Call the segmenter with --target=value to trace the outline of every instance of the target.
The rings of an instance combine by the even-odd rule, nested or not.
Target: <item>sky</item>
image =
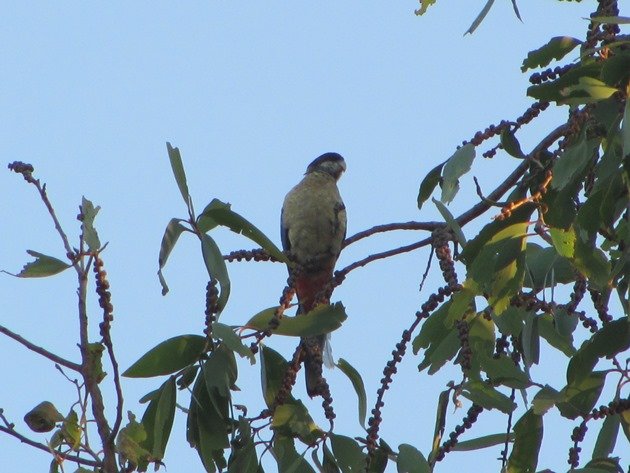
[[[438,2],[423,17],[414,16],[414,1],[388,3],[373,1],[335,2],[77,2],[13,2],[2,5],[0,44],[3,77],[0,89],[0,135],[5,163],[17,160],[32,163],[72,241],[78,238],[77,210],[83,195],[102,207],[96,222],[101,240],[110,242],[103,256],[112,288],[115,320],[112,334],[123,370],[153,346],[172,335],[202,332],[206,276],[197,241],[183,237],[164,271],[172,292],[163,298],[156,275],[160,241],[168,219],[187,215],[168,163],[165,142],[180,148],[195,206],[200,210],[213,198],[224,200],[279,244],[279,215],[284,196],[300,179],[308,163],[323,152],[336,151],[345,157],[348,168],[339,185],[348,211],[348,235],[382,223],[441,219],[432,204],[416,209],[418,187],[425,173],[454,153],[456,146],[490,124],[517,117],[533,102],[525,96],[528,75],[519,70],[524,56],[558,34],[583,38],[592,2],[520,1],[521,23],[514,15],[510,1],[498,1],[474,35],[464,35],[484,2]],[[349,320],[332,336],[335,355],[351,362],[364,377],[371,409],[381,372],[401,334],[441,276],[434,272],[420,294],[417,289],[429,255],[427,249],[378,262],[353,272],[333,296],[345,304]],[[0,324],[69,359],[78,361],[75,277],[70,270],[53,278],[22,281],[0,273]],[[456,367],[430,376],[415,369],[421,359],[408,352],[385,398],[381,436],[392,446],[409,443],[429,454],[438,393],[461,376]],[[26,248],[63,258],[64,251],[43,205],[19,176],[0,171],[1,269],[17,272],[28,259]],[[23,414],[46,399],[67,413],[76,391],[50,363],[5,337],[0,337],[0,351],[4,356],[0,409],[24,433]],[[270,263],[232,263],[229,268],[233,286],[231,299],[220,321],[238,326],[262,309],[276,304],[287,277],[284,266]],[[503,154],[485,161],[479,151],[472,172],[462,180],[462,190],[450,207],[455,215],[476,202],[472,176],[488,191],[518,162]],[[565,469],[573,423],[549,414],[538,468]],[[350,383],[337,369],[326,373],[335,401],[338,433],[363,436]],[[0,435],[0,468],[4,471],[47,471],[50,456]],[[185,441],[185,418],[178,414],[164,461],[169,472],[202,471],[197,454]],[[426,238],[424,233],[397,232],[372,237],[348,248],[340,257],[340,267],[374,253]],[[467,470],[472,459],[486,471],[499,471],[499,446],[472,454],[450,453],[436,471]],[[552,128],[566,120],[567,108],[552,107],[519,136],[524,150],[530,149]],[[251,402],[252,410],[260,409],[259,367],[241,360],[236,401]],[[126,408],[141,416],[144,409],[137,400],[163,381],[124,379]],[[548,365],[534,368],[534,377],[562,388],[565,358],[547,349]],[[504,431],[505,419],[494,412],[484,413],[468,438]],[[253,246],[248,240],[225,231],[212,232],[224,253]],[[294,340],[272,337],[267,343],[288,357],[293,352]],[[319,424],[326,425],[318,401],[305,401]],[[597,427],[585,441],[583,459],[589,458]],[[465,414],[449,409],[450,428]],[[103,384],[112,415],[113,390]],[[94,297],[89,304],[95,321],[99,313]],[[468,238],[475,235],[479,227],[464,228]],[[300,378],[295,393],[306,398]],[[91,337],[98,338],[96,322]]]

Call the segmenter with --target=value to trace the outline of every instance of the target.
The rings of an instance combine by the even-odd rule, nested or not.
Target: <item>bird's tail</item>
[[[312,398],[321,394],[321,387],[323,379],[323,372],[322,374],[324,346],[326,342],[326,335],[318,335],[318,336],[303,338],[302,342],[306,351],[304,362],[306,385],[307,394]]]

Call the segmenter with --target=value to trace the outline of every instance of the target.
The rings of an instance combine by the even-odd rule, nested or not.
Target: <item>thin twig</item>
[[[88,326],[88,320],[86,303],[87,295],[87,273],[83,271],[79,272],[78,304],[80,333],[80,349],[82,357],[82,373],[85,383],[85,388],[90,397],[92,406],[92,413],[96,422],[97,430],[103,446],[103,467],[106,472],[118,472],[115,452],[116,452],[114,443],[110,438],[111,429],[105,414],[104,400],[95,374],[91,368],[91,354],[89,349]]]
[[[13,332],[0,324],[0,332],[15,340],[32,351],[33,351],[56,363],[74,371],[81,372],[81,367],[79,364],[72,362],[52,353],[45,349],[32,343],[21,336]]]
[[[11,428],[0,425],[0,431],[9,434],[24,443],[49,453],[51,453],[50,447],[44,444],[40,443],[28,438]],[[102,467],[102,462],[87,459],[77,456],[69,454],[63,452],[55,451],[54,454],[66,460],[74,462],[81,465],[86,465],[94,467]]]
[[[343,246],[346,247],[362,239],[377,233],[386,232],[396,230],[409,230],[432,231],[443,226],[443,223],[437,222],[423,222],[412,221],[408,222],[384,224],[375,226],[357,233],[345,240]]]
[[[345,276],[351,271],[360,267],[362,267],[374,261],[396,255],[412,251],[431,244],[432,238],[428,237],[418,242],[405,246],[379,253],[373,254],[361,260],[355,262],[336,272],[336,276]]]

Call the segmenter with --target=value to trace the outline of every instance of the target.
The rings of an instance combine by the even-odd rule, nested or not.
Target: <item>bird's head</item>
[[[329,174],[331,176],[337,181],[346,169],[346,164],[344,159],[340,154],[332,152],[323,154],[310,163],[306,170],[306,174],[317,172]]]

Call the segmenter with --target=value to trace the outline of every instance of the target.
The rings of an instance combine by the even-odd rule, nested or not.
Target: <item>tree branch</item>
[[[50,447],[44,444],[40,443],[28,438],[11,428],[0,425],[0,431],[9,434],[24,443],[49,453],[53,453]],[[80,465],[85,465],[95,467],[101,467],[103,463],[93,460],[87,459],[77,456],[61,452],[54,451],[54,454],[66,460],[74,462]]]
[[[52,353],[45,349],[32,343],[21,336],[13,332],[0,324],[0,332],[15,340],[29,349],[58,364],[74,371],[81,372],[81,367],[79,364],[72,362]]]
[[[377,233],[385,232],[395,230],[415,230],[428,231],[430,232],[440,227],[444,226],[444,224],[439,222],[426,222],[409,221],[409,222],[384,224],[375,226],[369,229],[357,233],[344,241],[344,248],[362,239]]]

